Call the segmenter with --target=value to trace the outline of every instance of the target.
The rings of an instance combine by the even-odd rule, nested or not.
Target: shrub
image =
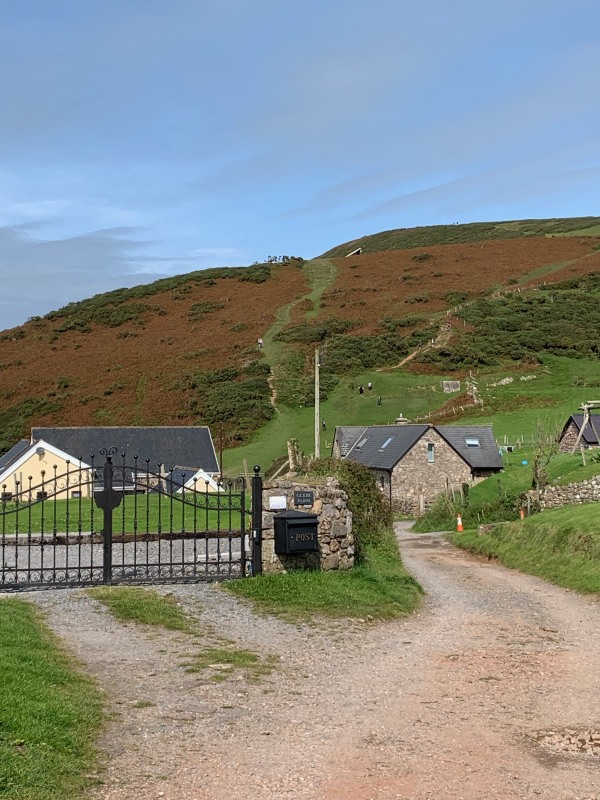
[[[209,314],[224,307],[225,303],[216,301],[201,301],[203,302],[196,303],[192,305],[188,312],[188,317],[190,321],[198,321],[208,314]]]
[[[296,343],[309,344],[322,341],[328,338],[345,332],[356,326],[357,323],[349,320],[343,320],[331,318],[323,322],[312,324],[308,324],[304,323],[284,329],[277,334],[276,340],[291,343]]]
[[[310,473],[319,477],[334,476],[339,480],[341,488],[348,493],[348,504],[353,516],[353,532],[355,537],[356,555],[359,561],[363,558],[367,549],[371,547],[385,547],[389,541],[388,532],[392,526],[392,510],[386,500],[377,487],[374,475],[364,466],[355,462],[335,459],[322,459],[311,463]]]
[[[408,346],[404,338],[394,333],[389,333],[378,336],[335,336],[326,343],[323,349],[323,361],[331,372],[337,374],[348,374],[366,369],[397,363],[408,353]]]
[[[451,306],[458,305],[466,301],[469,297],[468,292],[464,291],[460,291],[452,290],[444,294],[444,298]]]
[[[405,298],[405,302],[410,304],[414,304],[428,302],[431,298],[429,293],[423,292],[424,293],[419,293],[412,295],[410,295]]]
[[[394,333],[398,328],[415,327],[427,321],[427,317],[420,315],[416,315],[412,314],[401,318],[389,317],[382,318],[382,325],[387,332]]]
[[[271,269],[265,265],[259,265],[244,269],[246,271],[241,272],[238,277],[238,282],[265,283],[271,276]]]
[[[222,427],[230,442],[243,440],[249,433],[260,427],[272,417],[274,410],[270,400],[270,388],[268,383],[269,365],[265,362],[253,361],[245,368],[227,367],[203,373],[189,373],[183,376],[177,384],[177,388],[189,391],[188,410],[205,423]]]
[[[454,501],[444,494],[439,497],[425,514],[417,520],[413,529],[420,532],[440,530],[455,530],[457,514],[461,515],[464,527],[469,528],[477,527],[479,523],[489,523],[515,519],[522,504],[520,494],[503,491],[500,486],[499,495],[495,500],[472,505],[467,492],[465,502]]]

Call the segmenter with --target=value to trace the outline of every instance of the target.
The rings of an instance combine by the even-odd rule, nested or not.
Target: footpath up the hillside
[[[303,316],[307,320],[313,319],[319,313],[321,298],[323,294],[335,280],[337,273],[337,269],[334,263],[329,259],[315,259],[304,263],[303,271],[311,288],[310,292],[278,308],[275,313],[275,321],[262,337],[264,354],[271,367],[270,374],[268,380],[271,391],[270,401],[277,412],[277,402],[276,379],[278,370],[285,359],[286,347],[284,343],[277,341],[277,334],[285,328],[290,322],[293,309],[299,304],[308,302],[310,307]]]
[[[600,796],[600,756],[563,743],[581,733],[594,734],[600,726],[597,698],[600,692],[598,602],[457,551],[437,535],[417,536],[399,524],[398,532],[405,563],[429,592],[421,610],[412,618],[380,625],[363,621],[294,625],[252,613],[248,606],[212,585],[163,587],[200,618],[199,639],[152,631],[116,622],[81,592],[46,592],[35,595],[53,627],[106,690],[110,715],[101,745],[108,754],[107,769],[95,791],[95,800],[138,800],[143,797],[170,800],[380,800],[489,800],[598,800]],[[253,683],[238,674],[216,683],[201,673],[189,674],[184,668],[204,639],[216,634],[253,651],[279,658],[274,672]]]

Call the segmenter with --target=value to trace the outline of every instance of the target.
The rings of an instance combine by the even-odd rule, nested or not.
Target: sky
[[[249,264],[275,254],[313,257],[340,243],[389,228],[491,220],[600,215],[600,103],[600,4],[595,0],[368,0],[19,0],[0,0],[0,330],[96,293],[206,267]]]

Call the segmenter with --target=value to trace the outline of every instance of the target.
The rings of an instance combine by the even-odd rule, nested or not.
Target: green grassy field
[[[327,431],[321,430],[321,455],[330,454],[335,425],[357,425],[392,424],[401,411],[408,418],[435,410],[452,395],[445,395],[441,392],[439,376],[418,376],[399,370],[395,372],[363,372],[351,377],[344,377],[325,402],[321,403],[321,419],[326,422]],[[280,412],[243,447],[228,450],[224,452],[224,472],[234,476],[242,471],[243,458],[247,459],[250,469],[255,463],[266,469],[277,458],[287,454],[286,441],[293,437],[298,440],[301,450],[307,453],[314,453],[314,407],[295,409],[279,406]],[[374,386],[372,392],[359,395],[358,388],[359,384],[367,385],[370,380]],[[377,398],[382,395],[382,404],[377,406]]]
[[[103,719],[100,694],[90,680],[82,676],[77,666],[64,651],[30,604],[17,599],[2,599],[0,603],[0,675],[0,796],[6,800],[66,800],[83,798],[97,768],[97,758],[93,741]]]
[[[226,492],[221,495],[210,495],[198,494],[196,506],[193,501],[193,494],[188,493],[186,502],[167,496],[155,494],[143,495],[127,495],[113,512],[113,533],[144,533],[217,530],[239,530],[241,517],[239,493],[230,495]],[[90,500],[82,497],[81,501],[51,500],[30,506],[11,503],[0,506],[0,534],[6,534],[31,532],[36,533],[77,533],[80,527],[83,532],[101,531],[103,524],[103,512]]]
[[[594,503],[577,506],[570,506],[555,510],[543,512],[522,521],[498,524],[489,534],[481,536],[474,529],[450,536],[452,542],[472,552],[497,558],[510,567],[538,576],[565,587],[587,593],[600,594],[600,504]]]
[[[520,461],[530,455],[531,443],[537,420],[541,418],[552,428],[561,428],[571,413],[576,412],[580,403],[600,388],[600,361],[544,356],[544,363],[525,370],[512,364],[474,371],[484,403],[483,409],[475,408],[450,419],[449,424],[492,424],[499,443],[515,444],[520,436],[525,440],[524,450],[508,455],[508,463]],[[401,411],[408,419],[437,410],[453,396],[441,393],[440,381],[450,375],[413,375],[401,369],[388,372],[363,372],[354,376],[341,378],[340,383],[321,406],[321,419],[326,420],[327,430],[321,432],[322,455],[330,451],[335,425],[355,425],[392,424]],[[314,452],[314,408],[291,409],[281,405],[280,413],[255,435],[250,443],[242,447],[224,451],[224,470],[232,475],[242,472],[243,457],[247,459],[250,469],[255,463],[265,469],[277,458],[286,454],[286,441],[292,437],[297,438],[301,449],[308,454]],[[358,386],[369,382],[373,383],[373,394],[358,395]],[[493,387],[486,386],[508,376],[514,377],[511,384]],[[520,376],[536,375],[532,380],[521,381]],[[377,395],[382,395],[382,406],[377,405]]]
[[[531,488],[532,479],[531,466],[532,453],[530,449],[525,449],[516,453],[504,455],[505,468],[503,472],[489,478],[473,487],[470,492],[471,502],[477,504],[490,501],[497,497],[499,490],[509,493],[522,493]],[[549,482],[561,485],[582,481],[596,475],[600,474],[600,462],[590,462],[591,452],[586,455],[587,464],[583,465],[581,455],[577,454],[558,454],[549,464],[547,469]],[[527,465],[522,464],[523,460],[529,461]]]
[[[525,371],[509,364],[500,367],[474,371],[484,403],[483,409],[465,413],[457,423],[463,421],[478,424],[493,423],[497,439],[502,443],[506,435],[508,443],[514,444],[519,436],[530,442],[538,418],[544,419],[550,427],[561,428],[571,413],[576,413],[581,403],[600,392],[600,360],[576,359],[546,355],[541,365],[532,366]],[[511,384],[493,387],[488,385],[511,375],[514,379]],[[521,380],[521,375],[536,375],[532,380]]]

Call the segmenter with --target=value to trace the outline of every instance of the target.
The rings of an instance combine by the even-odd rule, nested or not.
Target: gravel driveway
[[[421,610],[409,619],[379,624],[362,621],[294,625],[254,615],[247,606],[213,585],[160,586],[159,591],[171,591],[200,618],[204,634],[198,639],[118,623],[79,590],[42,592],[29,596],[47,611],[49,621],[105,689],[111,716],[101,743],[108,756],[106,772],[94,793],[97,800],[201,800],[274,800],[305,797],[312,800],[439,799],[450,800],[547,798],[555,800],[600,798],[600,755],[593,739],[600,726],[600,619],[598,602],[456,551],[438,535],[413,535],[402,522],[397,528],[405,563],[429,592]],[[280,658],[276,671],[254,683],[239,675],[217,684],[202,673],[189,674],[182,665],[205,642],[215,643],[223,636],[238,646]]]

